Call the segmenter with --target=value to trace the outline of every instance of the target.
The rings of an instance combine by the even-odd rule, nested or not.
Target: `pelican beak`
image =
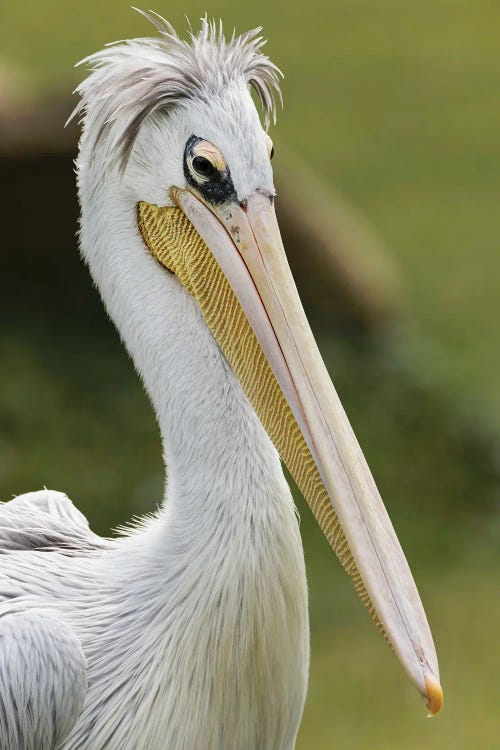
[[[355,588],[400,660],[409,677],[423,697],[432,716],[440,710],[442,702],[438,665],[432,637],[415,583],[372,476],[324,364],[305,315],[287,262],[271,198],[257,191],[243,204],[208,205],[191,191],[174,189],[171,195],[178,208],[160,208],[143,203],[139,204],[139,226],[147,247],[160,262],[176,274],[189,292],[196,298],[208,324],[282,458],[313,511],[330,544],[354,582]]]

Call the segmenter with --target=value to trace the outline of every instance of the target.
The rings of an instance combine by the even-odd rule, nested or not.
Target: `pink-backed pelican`
[[[82,255],[151,399],[161,432],[168,482],[162,509],[116,539],[102,539],[91,532],[86,520],[63,493],[45,490],[19,496],[0,507],[0,746],[10,750],[293,750],[306,694],[309,659],[308,609],[304,558],[293,500],[281,468],[281,455],[361,597],[433,714],[443,703],[435,648],[415,584],[370,472],[316,347],[289,271],[274,212],[273,147],[266,130],[279,97],[279,70],[263,53],[259,29],[226,41],[220,27],[203,19],[200,32],[183,41],[161,16],[145,14],[156,25],[158,37],[123,41],[85,59],[92,71],[78,88],[82,132],[77,163]],[[251,95],[252,88],[263,106],[265,123],[263,128]]]

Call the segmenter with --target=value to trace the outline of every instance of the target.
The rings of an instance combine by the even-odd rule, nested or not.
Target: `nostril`
[[[246,199],[240,201],[240,207],[244,210],[246,210],[248,205],[248,200]]]

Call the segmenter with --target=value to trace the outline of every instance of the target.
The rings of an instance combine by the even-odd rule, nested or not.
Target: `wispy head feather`
[[[232,81],[242,80],[256,91],[263,108],[266,129],[276,117],[276,99],[281,100],[279,81],[282,73],[261,50],[265,43],[259,27],[239,36],[234,33],[229,41],[224,38],[221,21],[218,25],[206,17],[202,19],[200,31],[196,34],[190,31],[188,41],[180,39],[170,23],[156,13],[137,11],[154,24],[159,33],[158,37],[126,40],[115,43],[81,61],[79,65],[90,64],[91,72],[75,91],[82,98],[69,119],[81,115],[89,138],[95,145],[106,136],[108,153],[115,153],[123,164],[128,158],[142,123],[153,112],[161,108],[167,109],[197,97],[209,100]]]

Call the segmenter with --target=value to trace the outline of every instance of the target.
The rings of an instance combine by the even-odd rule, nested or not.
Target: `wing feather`
[[[86,661],[79,641],[69,626],[45,609],[26,606],[19,600],[14,604],[0,605],[0,734],[2,750],[56,750],[70,733],[82,709],[87,688]]]
[[[98,536],[91,531],[87,520],[64,493],[45,489],[39,491],[23,494],[6,503],[0,504],[0,554],[11,551],[30,550],[54,550],[65,551],[69,554],[76,551],[81,552],[87,550],[108,549],[113,545],[110,541]]]

